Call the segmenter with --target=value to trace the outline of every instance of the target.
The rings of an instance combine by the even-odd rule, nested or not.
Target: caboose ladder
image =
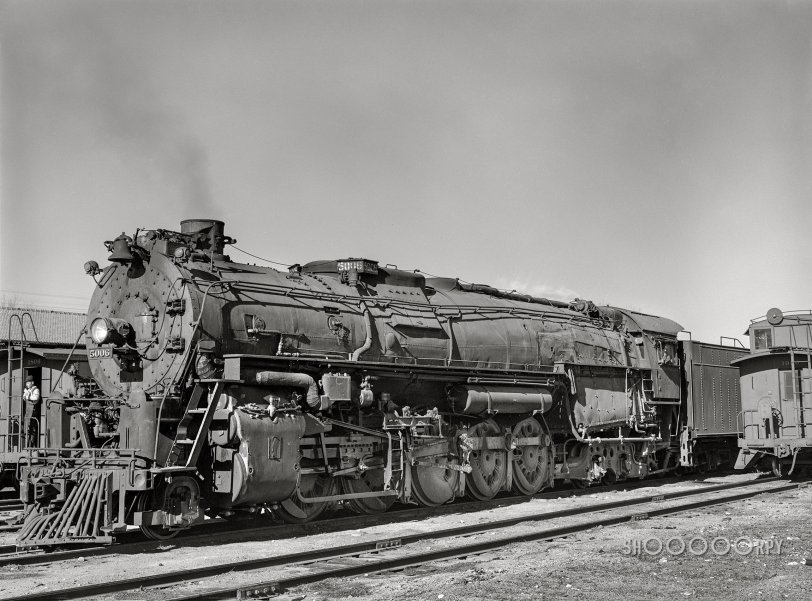
[[[184,414],[179,423],[176,435],[166,461],[165,467],[177,467],[194,468],[201,451],[205,443],[212,420],[221,394],[225,385],[224,380],[198,380],[195,385]],[[207,384],[215,383],[213,390],[210,393]]]
[[[807,413],[812,409],[812,367],[810,367],[810,360],[808,357],[807,362],[807,367],[801,369],[801,389],[798,398],[798,406],[800,433],[800,438],[805,438],[810,422],[807,417]]]

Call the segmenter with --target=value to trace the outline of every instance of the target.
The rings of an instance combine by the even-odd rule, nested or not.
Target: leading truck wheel
[[[188,476],[175,476],[171,480],[161,485],[157,490],[145,491],[139,496],[138,505],[140,511],[163,511],[162,520],[171,524],[173,528],[168,528],[162,524],[143,524],[139,526],[145,536],[153,540],[167,540],[175,537],[180,531],[189,527],[201,517],[200,500],[200,489],[196,480]]]
[[[139,525],[139,527],[144,536],[150,540],[163,541],[173,539],[179,532],[179,530],[171,530],[161,526],[146,524]],[[142,512],[147,511],[154,511],[156,507],[154,491],[144,491],[139,494],[137,505],[137,510]]]

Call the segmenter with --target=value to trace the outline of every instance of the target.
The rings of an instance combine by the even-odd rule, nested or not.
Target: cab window
[[[771,329],[755,329],[753,333],[754,335],[754,349],[756,350],[769,349],[772,345],[772,333]]]

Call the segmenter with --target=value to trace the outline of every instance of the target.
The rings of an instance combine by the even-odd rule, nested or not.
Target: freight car
[[[739,383],[739,371],[734,362],[748,353],[737,339],[727,338],[733,345],[713,344],[688,340],[680,341],[684,401],[680,410],[683,414],[678,421],[680,425],[680,466],[700,473],[733,467],[737,454],[738,417],[742,407]]]
[[[793,475],[812,466],[812,311],[793,311],[785,313],[774,307],[765,316],[752,320],[746,333],[750,340],[750,354],[736,360],[735,365],[739,368],[742,397],[742,411],[739,417],[741,437],[739,441],[740,452],[736,467],[744,468],[752,464],[767,464],[777,476]]]
[[[56,413],[48,423],[48,447],[34,450],[22,474],[21,497],[31,511],[17,539],[20,547],[108,541],[132,524],[155,539],[168,538],[210,516],[255,515],[269,511],[290,522],[311,520],[336,501],[360,513],[382,512],[397,501],[435,507],[463,495],[484,501],[507,489],[529,496],[562,479],[581,485],[661,474],[685,467],[711,468],[735,453],[735,433],[729,428],[739,410],[737,392],[705,384],[729,376],[729,350],[676,338],[682,327],[671,320],[580,300],[564,303],[402,270],[366,259],[327,260],[292,266],[286,272],[232,261],[224,252],[231,240],[220,221],[186,220],[179,231],[152,229],[107,241],[110,264],[103,269],[93,260],[84,266],[97,285],[88,311],[87,350],[93,376],[105,396],[99,402],[116,417],[114,427],[95,433],[83,419]]]

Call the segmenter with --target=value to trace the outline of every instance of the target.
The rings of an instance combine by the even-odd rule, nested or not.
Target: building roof
[[[19,321],[15,318],[9,319],[14,314],[22,317],[24,313],[29,313],[31,320],[26,315],[23,319],[23,331],[25,340],[35,345],[40,344],[64,346],[73,346],[86,323],[86,314],[34,308],[18,307],[0,307],[0,340],[6,342],[10,338],[16,342],[22,338]],[[80,346],[84,346],[84,340],[79,340]]]

